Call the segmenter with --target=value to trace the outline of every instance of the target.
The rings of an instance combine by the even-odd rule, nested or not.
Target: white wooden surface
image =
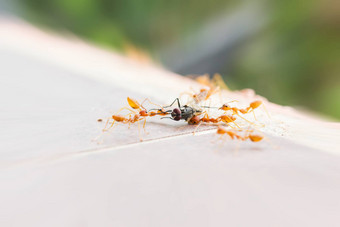
[[[340,164],[339,123],[328,123],[305,116],[292,109],[265,103],[273,118],[268,119],[259,111],[259,116],[266,124],[265,131],[267,140],[262,143],[242,143],[227,141],[221,146],[214,131],[204,127],[195,136],[191,134],[193,127],[169,121],[152,121],[147,126],[148,135],[143,135],[145,142],[139,143],[137,127],[119,126],[104,136],[104,143],[98,144],[91,140],[99,134],[104,124],[95,121],[99,118],[107,117],[126,103],[126,96],[142,99],[148,97],[159,103],[166,104],[170,102],[182,92],[199,86],[193,82],[151,65],[142,65],[112,53],[98,49],[76,39],[67,39],[45,33],[20,21],[3,17],[0,21],[0,65],[1,71],[0,102],[0,226],[340,226]],[[256,98],[251,91],[222,94],[227,100],[238,99],[240,105]]]

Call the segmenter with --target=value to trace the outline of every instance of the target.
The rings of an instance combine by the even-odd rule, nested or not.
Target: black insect
[[[193,117],[201,113],[202,111],[186,105],[182,106],[180,104],[179,98],[176,98],[171,105],[163,107],[163,108],[167,108],[172,107],[177,101],[178,107],[171,110],[163,111],[165,113],[170,113],[171,117],[168,117],[171,119],[177,121],[183,120],[187,121],[191,119]]]

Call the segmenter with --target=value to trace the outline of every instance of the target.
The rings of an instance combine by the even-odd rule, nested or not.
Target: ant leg
[[[240,102],[237,100],[233,100],[228,102],[226,103]]]
[[[107,120],[105,125],[102,131],[105,132],[103,131],[107,131],[106,128],[111,118],[112,119],[112,117],[111,117],[110,116]]]
[[[207,95],[204,100],[206,101],[207,100],[212,96],[217,93],[219,92],[220,93],[220,90],[219,87],[216,87],[215,89],[214,87],[213,91],[211,87]],[[220,94],[220,98],[221,98],[221,94]]]
[[[271,117],[264,104],[262,104],[263,108],[265,111],[269,119],[271,119]]]
[[[136,111],[134,111],[131,109],[127,107],[125,107],[121,108],[118,112],[114,113],[117,114],[122,111],[126,109],[127,110],[128,110],[133,113],[136,113]]]
[[[271,118],[265,106],[262,101],[254,101],[256,102],[252,102],[248,108],[247,109],[247,110],[250,109],[252,110],[248,111],[248,113],[253,112],[254,116],[254,119],[257,120],[254,112],[256,111],[254,110],[262,105],[264,110],[265,110],[266,114],[267,114],[268,118]]]
[[[247,113],[251,113],[252,111],[255,121],[258,121],[255,114],[255,109],[252,109]],[[264,124],[263,123],[259,123],[259,125],[256,125],[255,123],[251,124],[256,127],[264,127]]]
[[[145,128],[146,122],[146,117],[144,117],[144,121],[143,125],[144,133],[148,134],[148,133]]]
[[[115,126],[115,122],[117,121],[113,120],[112,124],[107,128],[108,123],[109,125],[109,120],[113,118],[108,118],[108,119],[104,128],[102,131],[103,132],[104,132],[108,131]]]
[[[255,114],[255,109],[250,109],[252,110],[248,113],[252,112],[254,117],[255,121],[258,121]],[[265,124],[262,124],[262,128],[264,125]]]
[[[232,121],[232,122],[238,129],[242,129],[241,128],[235,121]],[[233,127],[229,124],[227,123],[232,123],[230,122],[225,122],[224,120],[224,124],[225,123],[232,128],[235,129],[234,127]],[[225,113],[226,115],[226,112]]]
[[[147,109],[142,105],[147,101],[151,104],[161,108],[161,109],[164,108],[160,105],[156,104],[152,102],[151,102],[149,98],[147,98],[141,103],[141,107],[145,110]]]
[[[115,121],[114,119],[111,125],[110,125],[108,129],[106,129],[106,131],[110,130],[114,125]]]
[[[193,134],[194,136],[199,127],[202,123],[202,122],[201,120],[197,126],[196,125],[194,132],[193,130]]]
[[[241,129],[241,128],[235,121],[231,122],[239,129]]]
[[[138,126],[138,130],[140,141],[143,141],[141,134],[140,125],[139,119],[137,122]]]
[[[107,126],[109,123],[110,119],[112,119],[112,117],[109,117],[108,120],[107,120],[105,125],[103,131],[106,131],[110,129],[114,125],[115,121],[113,121],[113,122],[109,128],[107,130]],[[131,111],[129,112],[133,112],[124,116],[129,116],[133,113],[137,113],[136,112],[132,110],[127,107],[124,107],[122,108],[117,112],[114,114],[117,114],[122,111],[125,110],[125,109]]]
[[[140,141],[144,141],[143,140],[141,132],[141,128],[140,121],[143,120],[144,120],[143,127],[145,133],[145,128],[146,118],[144,117],[145,118],[141,118],[135,121],[136,123],[137,121],[138,129],[138,130]],[[130,125],[130,122],[129,123]]]
[[[252,112],[254,116],[254,118],[257,122],[257,119],[253,108],[250,112]]]
[[[103,143],[104,140],[100,138],[103,136],[104,132],[103,130],[100,135],[97,136],[90,141],[95,142],[97,142],[98,145]],[[99,140],[100,139],[102,140]]]
[[[228,124],[226,125],[230,127],[235,130],[237,129],[231,125],[229,124],[231,123],[225,122],[223,123]],[[240,128],[235,122],[234,124],[239,128]]]
[[[107,120],[105,125],[102,131],[104,132],[107,131],[112,128],[116,121],[115,120],[111,117],[110,116]],[[110,119],[113,119],[112,125],[111,123],[110,123]],[[107,129],[107,127],[109,123],[111,124]]]
[[[247,122],[251,125],[255,125],[255,123],[250,121],[243,117],[239,114],[236,112],[235,113],[235,114]]]
[[[108,125],[109,121],[111,118],[108,118],[104,127],[99,135],[92,139],[93,142],[97,142],[97,144],[102,144],[104,140],[102,139],[103,140],[98,140],[101,139],[106,131],[108,131],[108,129],[106,129],[107,125]],[[111,125],[110,129],[112,127]]]

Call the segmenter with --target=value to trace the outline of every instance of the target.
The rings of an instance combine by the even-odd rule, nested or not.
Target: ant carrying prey
[[[185,121],[191,125],[198,125],[193,133],[198,129],[201,124],[205,124],[217,126],[219,127],[217,134],[223,135],[224,134],[229,135],[230,139],[248,140],[255,142],[261,141],[263,137],[249,132],[243,136],[239,134],[244,131],[239,124],[243,121],[255,127],[254,123],[249,121],[241,116],[241,115],[252,112],[263,103],[260,101],[254,101],[246,109],[240,109],[236,107],[231,107],[227,104],[224,104],[220,107],[215,107],[199,105],[199,102],[194,105],[187,104],[185,105],[181,105],[180,99],[176,98],[169,106],[162,106],[154,103],[147,99],[140,103],[137,100],[127,97],[127,106],[122,108],[108,119],[103,130],[103,132],[107,131],[113,127],[116,123],[127,124],[130,126],[132,124],[138,124],[139,135],[142,142],[142,139],[140,130],[141,126],[140,122],[143,122],[143,128],[146,133],[145,128],[147,120],[152,117],[159,116],[163,119],[167,118],[176,121]],[[145,102],[157,107],[151,109],[143,107]],[[129,112],[125,115],[119,115],[117,114],[124,110]],[[207,108],[215,110],[211,115],[209,111],[205,110]],[[225,130],[220,126],[225,126],[230,128],[233,130]],[[237,120],[241,120],[241,122],[236,122]]]

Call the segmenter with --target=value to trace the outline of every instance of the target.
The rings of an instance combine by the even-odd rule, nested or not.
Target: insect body
[[[145,131],[146,118],[148,117],[152,117],[158,114],[163,114],[161,115],[167,114],[162,111],[162,109],[160,109],[160,113],[155,111],[147,111],[147,110],[143,105],[144,102],[147,101],[150,103],[159,106],[156,104],[152,103],[149,99],[145,99],[141,104],[137,101],[136,100],[129,97],[127,97],[127,101],[129,105],[129,107],[124,107],[120,109],[117,113],[113,115],[108,119],[104,128],[103,131],[107,131],[108,129],[112,128],[115,122],[118,122],[126,124],[128,123],[129,125],[134,123],[137,122],[144,120],[143,127]],[[122,111],[122,110],[126,110],[130,111],[130,113],[124,116],[116,114],[118,113]],[[112,121],[109,128],[106,127],[111,119]]]
[[[176,98],[171,105],[163,107],[165,109],[171,107],[177,102],[178,106],[178,108],[175,108],[171,110],[164,111],[163,113],[168,113],[171,115],[170,119],[177,121],[183,120],[188,121],[195,116],[202,114],[202,111],[193,107],[191,107],[187,105],[181,106],[179,99],[180,98]],[[158,112],[162,112],[161,108],[160,110],[159,108]]]
[[[217,134],[223,135],[226,134],[232,139],[235,139],[244,141],[249,139],[250,141],[254,142],[258,142],[262,140],[263,138],[263,136],[255,134],[253,134],[253,131],[250,131],[248,135],[243,136],[239,135],[236,131],[232,130],[227,130],[222,127],[219,126],[217,130]]]
[[[249,106],[244,109],[240,109],[236,107],[231,107],[227,104],[223,104],[219,109],[225,111],[232,111],[234,115],[239,115],[237,116],[242,117],[238,114],[240,113],[245,114],[253,112],[255,120],[256,120],[255,111],[254,113],[255,109],[256,109],[262,105],[268,116],[269,117],[270,117],[262,101],[258,100],[251,102]]]
[[[200,110],[195,109],[192,107],[185,105],[179,108],[174,108],[171,113],[171,119],[176,121],[183,120],[187,121],[198,114],[202,113],[201,112]]]
[[[109,118],[103,130],[106,131],[112,127],[117,122],[125,124],[132,124],[137,123],[140,132],[140,121],[144,121],[143,125],[144,131],[147,118],[156,116],[157,115],[162,116],[161,119],[168,118],[177,121],[183,120],[192,125],[197,125],[194,133],[201,124],[204,123],[218,126],[217,134],[223,135],[227,135],[232,139],[243,140],[249,140],[253,142],[257,142],[262,140],[263,136],[253,133],[253,130],[249,130],[245,131],[235,122],[239,117],[254,126],[254,124],[241,116],[240,114],[244,114],[252,112],[259,107],[263,103],[259,101],[252,102],[246,109],[240,109],[236,107],[231,107],[227,104],[222,105],[220,108],[216,107],[193,105],[195,106],[187,105],[181,105],[178,97],[168,106],[161,106],[153,103],[146,98],[141,104],[137,101],[131,98],[127,97],[128,106],[122,108],[115,114]],[[208,112],[201,108],[210,108],[224,111],[224,113],[212,117]],[[158,106],[160,108],[147,109],[142,105],[146,100],[151,104]],[[117,114],[123,110],[127,110],[131,112],[123,116]],[[229,126],[233,130],[228,130],[222,127],[220,126]],[[241,131],[246,132],[246,135],[239,135]],[[110,123],[110,127],[107,128],[108,123]],[[173,107],[177,102],[177,107]],[[141,135],[139,140],[142,140]]]

